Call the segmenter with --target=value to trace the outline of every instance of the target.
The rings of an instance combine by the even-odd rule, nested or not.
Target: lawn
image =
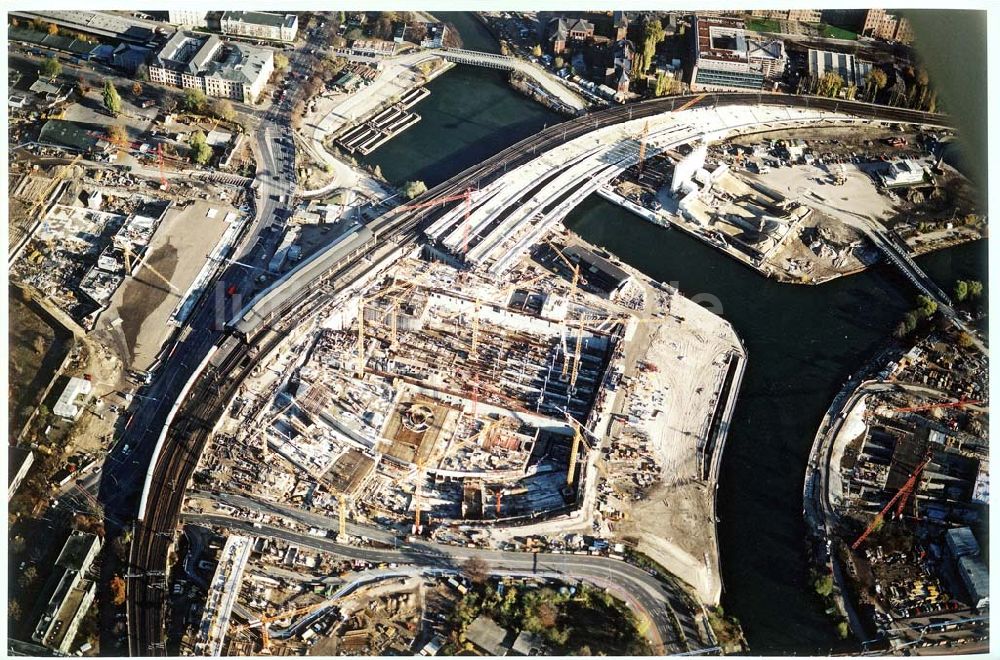
[[[821,23],[817,26],[821,36],[825,38],[829,38],[847,40],[857,40],[857,34],[848,30],[834,26]]]
[[[756,32],[769,32],[776,33],[780,32],[780,24],[777,20],[761,19],[746,21],[746,29]]]

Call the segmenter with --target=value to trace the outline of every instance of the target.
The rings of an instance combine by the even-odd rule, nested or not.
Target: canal
[[[722,316],[733,325],[747,347],[749,362],[723,458],[718,512],[725,610],[741,619],[753,654],[825,654],[838,646],[833,625],[812,593],[803,542],[802,495],[804,468],[816,429],[830,402],[850,373],[862,364],[891,333],[916,294],[896,272],[885,266],[816,287],[781,284],[767,279],[683,232],[661,229],[594,196],[572,212],[565,225],[585,239],[606,248],[654,279],[676,283],[685,295],[710,294],[721,303]],[[986,279],[986,241],[981,241],[923,257],[917,261],[947,290],[959,278]]]
[[[660,229],[594,196],[572,212],[565,224],[586,239],[611,251],[654,279],[676,283],[685,295],[712,294],[721,302],[723,314],[746,344],[750,359],[725,452],[719,495],[719,527],[726,612],[741,619],[753,654],[824,654],[838,647],[834,626],[811,591],[805,554],[802,491],[805,463],[817,426],[831,400],[849,374],[865,362],[892,331],[916,294],[892,269],[882,267],[816,287],[782,285],[763,278],[732,259],[681,232]],[[423,121],[373,153],[366,162],[379,165],[389,181],[423,180],[429,187],[561,118],[509,89],[505,73],[460,65],[429,84],[432,95],[415,107]],[[923,257],[917,261],[948,291],[956,278],[986,279],[986,241]],[[441,15],[459,28],[466,47],[496,51],[496,44],[482,25],[467,13]]]

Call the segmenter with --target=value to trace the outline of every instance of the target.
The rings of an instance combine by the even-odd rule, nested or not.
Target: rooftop
[[[82,532],[75,530],[66,541],[55,563],[56,565],[69,570],[73,570],[82,572],[87,570],[89,562],[87,562],[88,556],[94,549],[100,545],[100,540],[96,535]]]
[[[88,151],[93,149],[99,144],[100,140],[73,122],[62,120],[49,120],[43,125],[39,137],[39,143],[60,146],[81,151]]]
[[[296,14],[279,14],[266,12],[250,11],[227,11],[223,14],[222,21],[233,21],[263,25],[274,27],[292,27],[297,19]]]
[[[499,626],[490,618],[484,615],[479,615],[468,627],[466,631],[466,639],[490,654],[496,656],[506,655],[507,648],[503,643],[508,634],[507,630]]]

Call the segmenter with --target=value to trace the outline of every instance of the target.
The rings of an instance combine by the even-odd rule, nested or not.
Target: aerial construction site
[[[685,597],[715,603],[720,589],[714,522],[714,485],[727,427],[745,363],[745,351],[728,324],[666,285],[654,282],[558,228],[527,248],[502,277],[429,259],[421,248],[372,276],[356,291],[339,297],[265,357],[239,390],[199,463],[181,516],[189,523],[227,529],[277,527],[349,548],[426,541],[496,551],[542,549],[619,557],[638,549],[686,582]],[[706,628],[699,606],[688,612],[694,628]],[[296,571],[316,572],[293,562]]]

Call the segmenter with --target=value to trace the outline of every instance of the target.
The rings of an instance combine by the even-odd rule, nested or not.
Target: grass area
[[[504,584],[502,588],[491,581],[473,587],[456,605],[451,617],[457,632],[449,649],[453,653],[468,650],[464,632],[468,625],[480,615],[486,615],[513,634],[525,629],[541,636],[549,646],[548,653],[556,655],[648,655],[651,651],[639,630],[639,623],[628,607],[605,592],[584,584],[558,588],[518,582]]]
[[[847,40],[857,40],[857,34],[849,30],[821,23],[817,27],[821,36],[825,38],[829,38]]]
[[[780,24],[777,20],[763,19],[755,19],[746,22],[746,29],[756,32],[780,32]]]

